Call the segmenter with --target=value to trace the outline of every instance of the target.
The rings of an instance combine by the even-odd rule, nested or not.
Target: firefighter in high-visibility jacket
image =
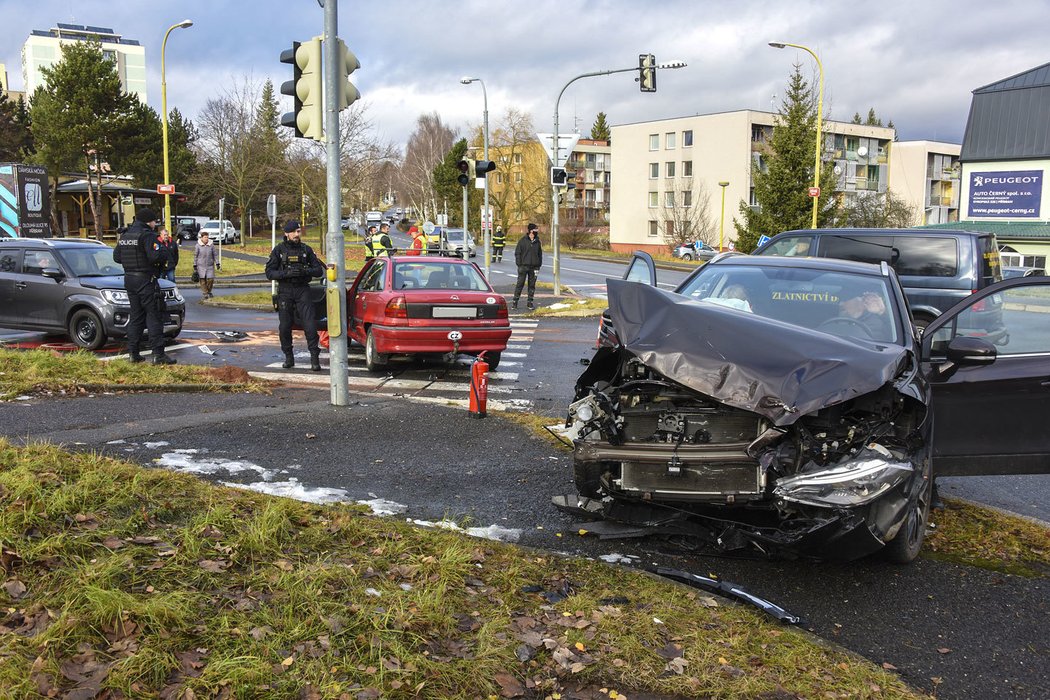
[[[501,262],[505,245],[506,237],[501,225],[497,226],[492,236],[492,260],[495,262]]]
[[[389,235],[389,224],[384,222],[380,226],[379,231],[373,235],[371,241],[373,254],[375,257],[388,256],[393,252],[393,245]]]

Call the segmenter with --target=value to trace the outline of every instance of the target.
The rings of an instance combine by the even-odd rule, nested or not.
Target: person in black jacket
[[[179,245],[177,240],[172,237],[165,227],[161,226],[158,229],[158,239],[167,256],[163,270],[159,277],[176,283],[176,270],[179,259]]]
[[[296,313],[303,328],[311,358],[311,371],[321,371],[315,312],[310,299],[309,286],[310,279],[324,276],[324,267],[311,248],[300,240],[302,230],[298,221],[292,220],[284,225],[285,239],[273,249],[265,266],[266,277],[277,282],[277,299],[279,319],[279,337],[285,360],[281,367],[288,369],[294,367],[294,357],[292,337],[292,324]]]
[[[515,260],[518,272],[513,301],[513,307],[517,309],[523,287],[527,280],[527,309],[533,309],[537,272],[542,265],[542,248],[538,236],[538,226],[530,222],[527,227],[527,234],[517,243],[515,251]]]
[[[157,279],[162,274],[169,259],[167,252],[158,239],[155,228],[160,222],[154,210],[145,208],[136,213],[136,220],[119,236],[112,258],[122,265],[125,271],[124,284],[129,300],[131,312],[127,327],[127,346],[131,362],[144,362],[139,350],[143,329],[147,329],[153,353],[153,363],[157,365],[175,364],[176,360],[165,354],[165,338],[163,332],[163,317],[165,304]]]

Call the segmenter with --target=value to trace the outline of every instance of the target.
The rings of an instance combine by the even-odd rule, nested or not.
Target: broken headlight
[[[896,460],[887,449],[879,445],[870,445],[851,457],[828,468],[778,479],[774,491],[774,496],[783,500],[809,505],[829,508],[862,506],[875,500],[907,479],[915,471],[910,463]]]

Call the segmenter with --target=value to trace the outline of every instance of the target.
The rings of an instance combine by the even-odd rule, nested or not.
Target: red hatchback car
[[[477,354],[483,351],[491,370],[497,367],[511,334],[506,298],[494,292],[475,263],[453,258],[418,256],[394,256],[372,259],[366,263],[347,292],[348,328],[349,338],[365,346],[366,366],[371,371],[382,371],[391,353],[412,355],[460,353]]]

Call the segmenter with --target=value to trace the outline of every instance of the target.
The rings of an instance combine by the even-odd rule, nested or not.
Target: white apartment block
[[[915,210],[916,216],[911,225],[945,224],[959,221],[960,181],[961,166],[959,160],[961,145],[934,141],[920,140],[893,143],[890,150],[889,186],[895,195],[901,198]]]
[[[715,229],[714,240],[707,241],[717,246],[722,215],[720,182],[725,182],[724,247],[736,238],[733,224],[741,201],[754,205],[751,171],[752,162],[764,167],[762,149],[770,137],[779,116],[769,112],[744,110],[612,126],[613,169],[611,175],[610,246],[624,252],[639,249],[667,251],[666,231],[683,217],[670,212],[677,207],[687,208],[701,205],[700,198],[707,195],[709,217]],[[838,177],[838,193],[844,200],[863,192],[885,192],[888,186],[889,154],[895,131],[891,128],[825,120],[824,167],[833,168]]]
[[[103,54],[114,61],[125,92],[137,95],[141,102],[146,103],[146,75],[145,50],[137,40],[126,39],[109,28],[59,23],[50,30],[33,30],[22,47],[22,72],[24,89],[28,100],[36,88],[44,83],[42,69],[58,62],[61,58],[61,44],[74,41],[100,41]]]

